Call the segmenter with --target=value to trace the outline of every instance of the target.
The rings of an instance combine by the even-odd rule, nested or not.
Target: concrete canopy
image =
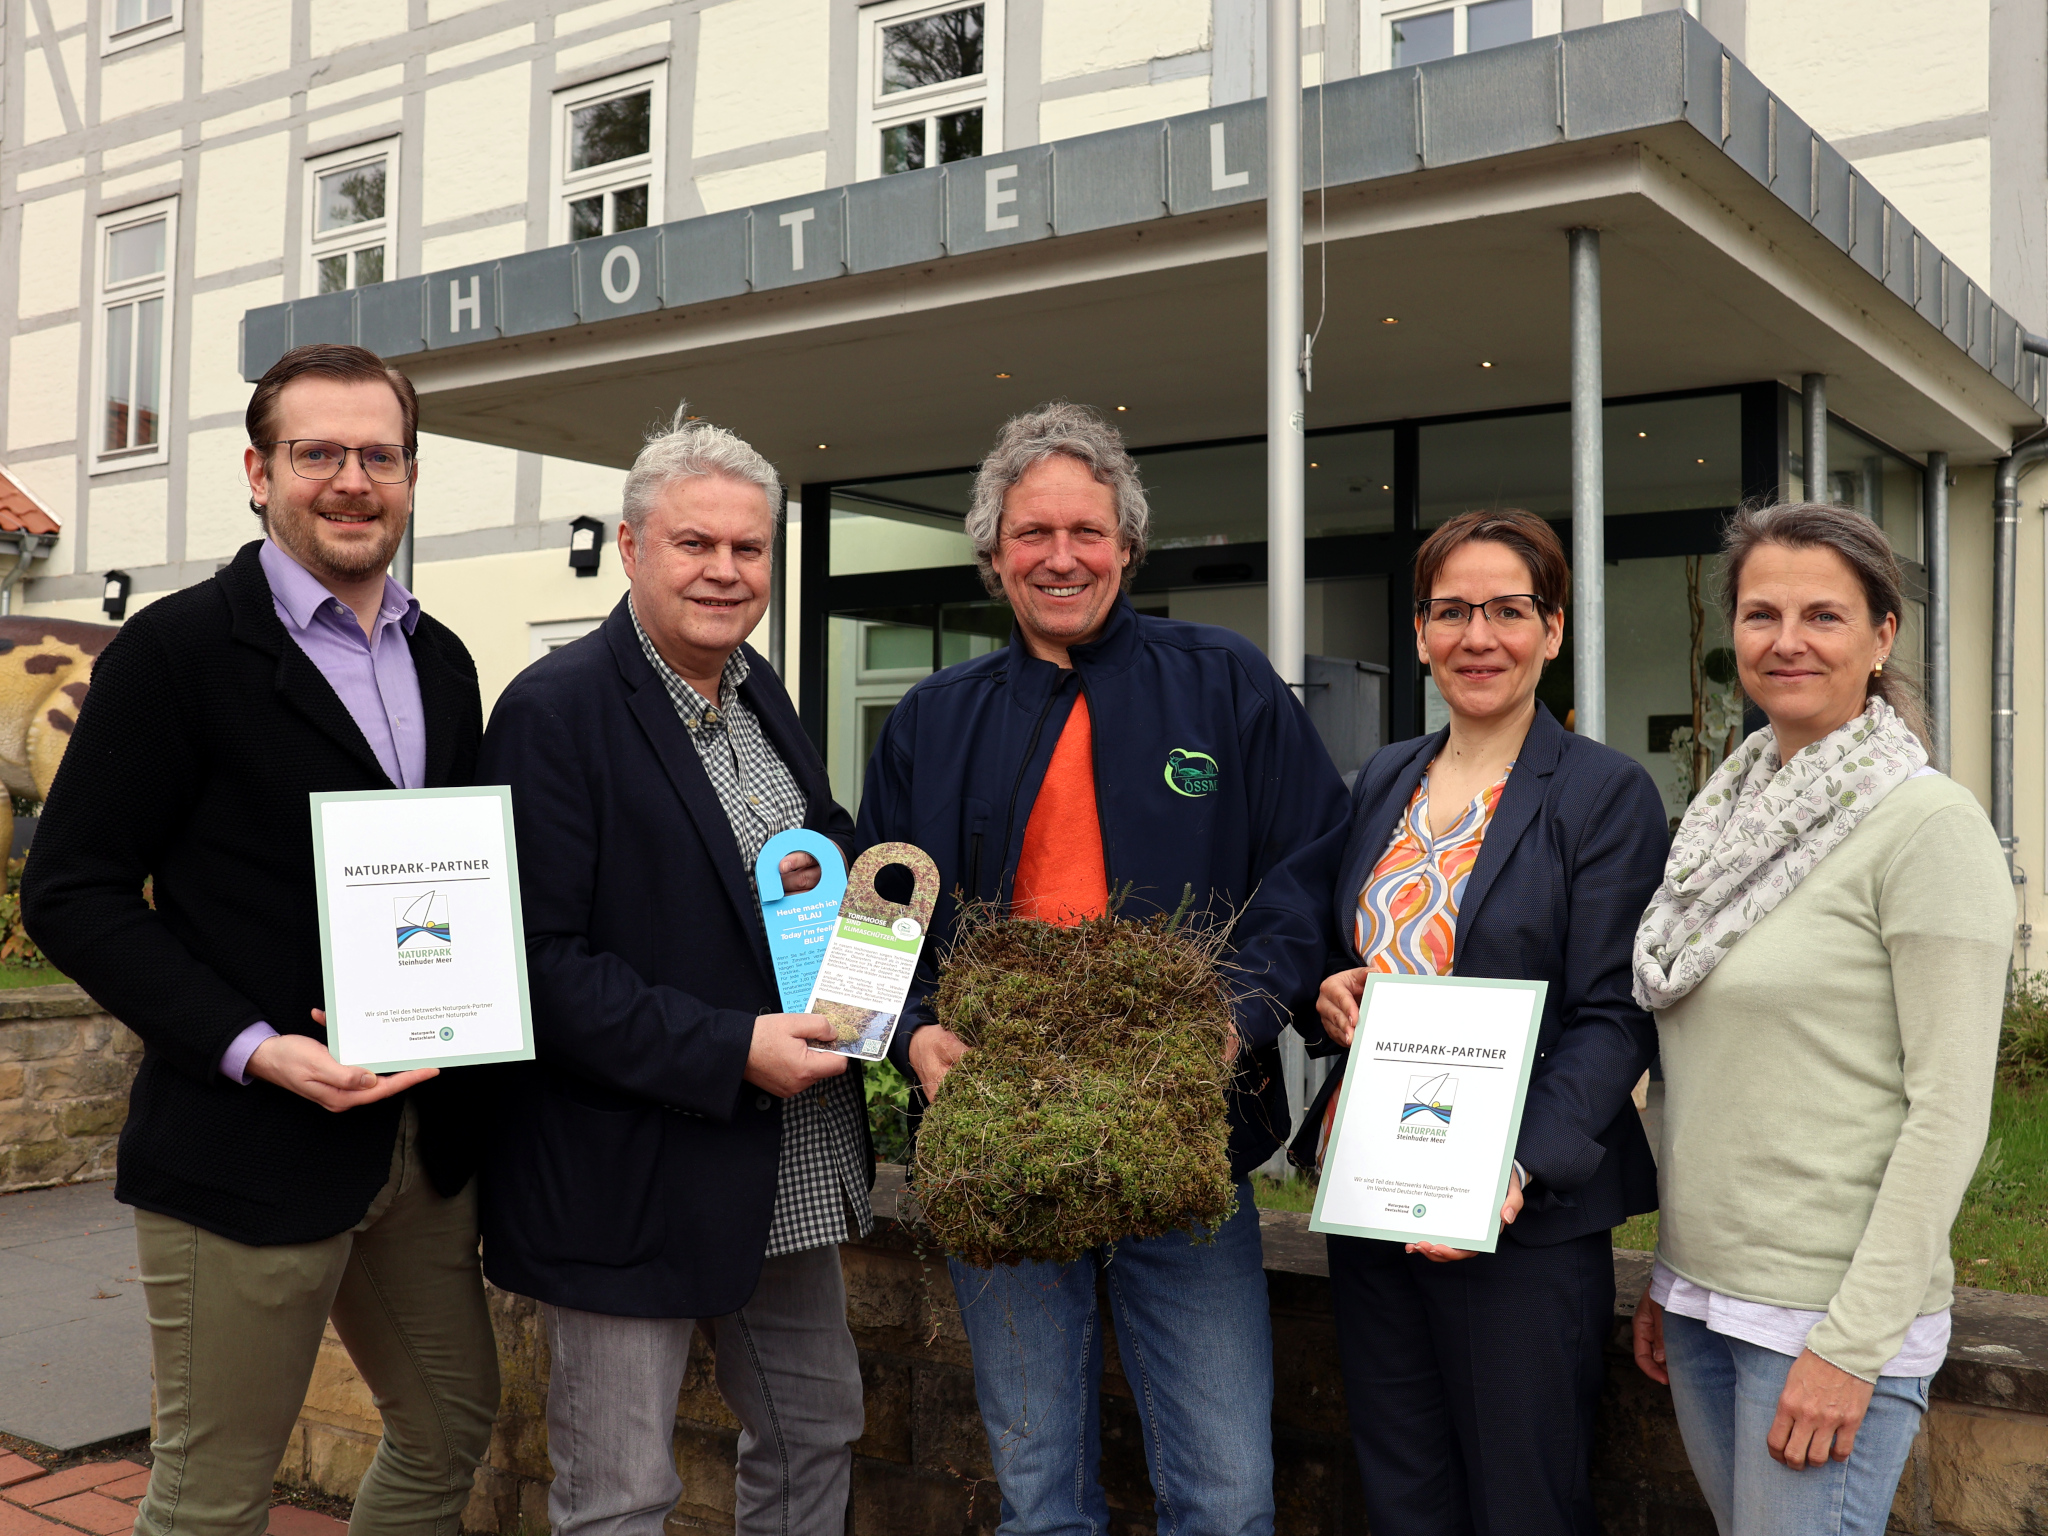
[[[621,467],[678,400],[754,441],[793,482],[853,479],[972,463],[1004,415],[1054,395],[1130,409],[1117,420],[1135,446],[1259,433],[1263,417],[1263,102],[1254,102],[580,245],[249,313],[243,371],[253,379],[290,343],[355,338],[392,356],[416,382],[430,431]],[[1565,231],[1586,224],[1603,230],[1606,393],[1615,396],[1826,373],[1831,409],[1900,449],[1986,462],[2042,420],[2043,373],[2008,317],[1696,23],[1674,11],[1307,91],[1307,185],[1328,156],[1327,196],[1308,199],[1307,306],[1313,325],[1327,257],[1328,318],[1315,358],[1309,427],[1558,402],[1569,394]]]

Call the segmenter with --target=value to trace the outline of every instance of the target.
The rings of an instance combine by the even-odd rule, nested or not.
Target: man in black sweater
[[[143,1039],[145,1049],[120,1144],[116,1197],[132,1205],[152,1327],[157,1416],[153,1471],[137,1531],[258,1536],[329,1317],[383,1411],[384,1435],[355,1501],[354,1536],[453,1536],[496,1411],[497,1357],[479,1276],[473,1146],[459,1081],[423,1069],[384,1077],[336,1062],[326,1046],[309,793],[470,784],[482,728],[476,669],[461,642],[384,573],[411,513],[418,409],[408,380],[362,349],[322,344],[288,352],[255,388],[245,468],[264,533],[213,579],[158,600],[132,618],[99,658],[23,880],[26,924],[46,954]]]

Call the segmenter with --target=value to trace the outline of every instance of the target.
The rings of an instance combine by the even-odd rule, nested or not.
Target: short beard
[[[320,545],[313,535],[313,525],[319,516],[317,499],[305,507],[271,508],[265,520],[267,533],[306,568],[318,575],[323,571],[343,580],[360,580],[387,569],[403,535],[403,526],[381,551],[373,545],[360,552],[352,550],[331,550]]]

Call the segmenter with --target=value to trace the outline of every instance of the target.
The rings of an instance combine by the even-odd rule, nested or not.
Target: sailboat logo
[[[1446,1074],[1411,1077],[1400,1119],[1403,1124],[1419,1117],[1432,1117],[1444,1126],[1450,1124],[1458,1080]]]
[[[449,945],[452,941],[446,896],[436,890],[430,890],[418,896],[394,898],[397,950],[407,953]]]

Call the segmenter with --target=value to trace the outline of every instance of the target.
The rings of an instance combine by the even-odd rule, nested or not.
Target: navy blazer
[[[782,1011],[762,920],[736,838],[690,737],[640,644],[624,598],[599,630],[534,663],[500,697],[484,739],[477,781],[512,786],[537,1061],[500,1069],[499,1131],[481,1183],[485,1273],[500,1287],[554,1304],[613,1315],[690,1318],[726,1315],[746,1304],[757,1282],[778,1181],[782,1102],[743,1080],[757,1014]],[[806,798],[806,826],[849,846],[853,830],[776,674],[749,648],[750,675],[740,691]]]
[[[1505,1232],[1523,1245],[1547,1246],[1600,1230],[1656,1207],[1655,1163],[1630,1094],[1657,1052],[1654,1021],[1631,997],[1631,949],[1637,924],[1663,874],[1670,841],[1661,794],[1643,766],[1617,750],[1565,731],[1541,703],[1493,815],[1458,909],[1453,967],[1458,976],[1545,980],[1549,984],[1516,1155],[1532,1180],[1523,1213]],[[1354,784],[1350,833],[1332,906],[1338,953],[1333,969],[1357,967],[1355,903],[1427,769],[1446,743],[1448,729],[1383,748],[1367,761]],[[1321,1115],[1310,1115],[1302,1134],[1312,1138]]]

